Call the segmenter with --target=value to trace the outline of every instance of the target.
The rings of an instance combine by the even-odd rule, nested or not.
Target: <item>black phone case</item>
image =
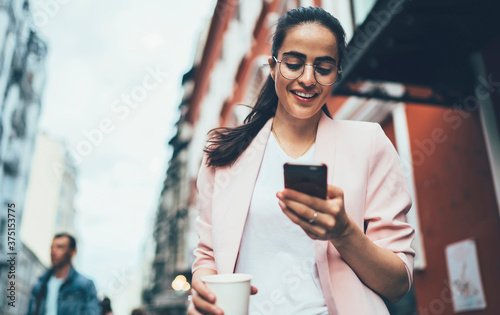
[[[325,164],[319,165],[305,165],[286,163],[284,166],[284,170],[285,188],[296,190],[318,198],[326,199],[327,193],[327,167]]]

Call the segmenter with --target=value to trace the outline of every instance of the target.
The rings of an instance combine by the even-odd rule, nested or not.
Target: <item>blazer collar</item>
[[[328,169],[328,178],[327,182],[332,185],[333,179],[335,161],[336,134],[332,127],[332,119],[327,116],[323,111],[318,124],[316,139],[315,152],[314,159],[316,163],[323,163],[327,165]]]

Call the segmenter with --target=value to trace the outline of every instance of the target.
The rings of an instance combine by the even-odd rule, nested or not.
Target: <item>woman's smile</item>
[[[291,92],[296,98],[298,100],[302,102],[310,102],[314,100],[318,95],[318,93],[302,91],[300,90],[291,90]]]

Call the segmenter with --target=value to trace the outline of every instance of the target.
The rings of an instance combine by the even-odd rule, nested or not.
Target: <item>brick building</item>
[[[417,253],[414,287],[405,300],[396,305],[390,305],[393,314],[454,314],[450,282],[445,252],[448,245],[466,239],[475,239],[479,271],[487,306],[478,309],[476,314],[500,314],[500,302],[495,297],[500,287],[500,144],[498,127],[500,120],[500,64],[497,57],[500,52],[500,4],[496,1],[447,0],[439,1],[381,0],[377,1],[343,0],[286,1],[282,0],[247,1],[219,0],[205,38],[200,44],[199,53],[191,71],[186,74],[183,82],[185,95],[180,107],[181,114],[177,134],[170,143],[174,148],[158,212],[155,230],[156,254],[152,275],[154,286],[148,292],[150,305],[155,305],[158,314],[168,314],[168,306],[160,307],[161,298],[152,303],[160,295],[176,291],[168,286],[177,275],[186,275],[188,280],[196,239],[193,226],[196,213],[194,184],[208,130],[220,126],[233,126],[242,122],[248,111],[242,104],[251,105],[263,80],[268,74],[267,59],[270,53],[270,36],[277,18],[290,9],[300,6],[321,6],[336,16],[347,30],[347,62],[343,68],[343,79],[336,86],[327,104],[336,119],[366,120],[380,123],[400,154],[414,201],[408,220],[416,227],[417,237],[413,245]],[[186,293],[179,292],[178,309]]]

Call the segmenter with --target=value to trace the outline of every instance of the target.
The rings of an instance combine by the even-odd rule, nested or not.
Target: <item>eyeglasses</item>
[[[292,80],[299,78],[303,73],[306,65],[314,67],[314,76],[317,82],[321,85],[326,86],[330,86],[334,84],[337,80],[341,78],[342,73],[342,69],[338,68],[336,64],[328,61],[323,61],[319,63],[313,65],[307,64],[301,59],[297,57],[293,56],[287,56],[283,57],[280,61],[273,55],[274,60],[279,64],[279,69],[281,74],[285,79]]]

